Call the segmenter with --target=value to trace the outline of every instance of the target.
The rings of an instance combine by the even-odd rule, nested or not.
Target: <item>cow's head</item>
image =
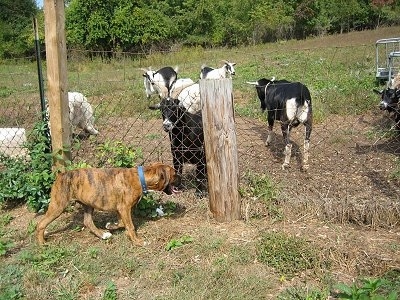
[[[397,109],[400,98],[400,89],[397,89],[387,88],[383,90],[381,90],[373,89],[373,91],[381,96],[381,101],[378,107],[382,110],[387,110],[390,112],[399,110]]]
[[[248,84],[255,86],[258,97],[261,103],[261,110],[264,112],[266,108],[265,97],[266,99],[266,90],[269,85],[275,81],[275,77],[273,77],[270,79],[262,78],[256,81],[247,81]]]

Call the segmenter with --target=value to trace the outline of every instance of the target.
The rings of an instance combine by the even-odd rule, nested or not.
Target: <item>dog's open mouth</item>
[[[180,188],[179,190],[179,187],[172,185],[168,185],[164,190],[165,193],[169,195],[173,194],[177,194],[182,192]]]

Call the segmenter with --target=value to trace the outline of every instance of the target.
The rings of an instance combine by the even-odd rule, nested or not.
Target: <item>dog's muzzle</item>
[[[164,190],[165,193],[169,195],[174,194],[180,193],[181,191],[179,188],[179,187],[181,184],[181,177],[178,175],[174,175],[172,179],[169,183]]]

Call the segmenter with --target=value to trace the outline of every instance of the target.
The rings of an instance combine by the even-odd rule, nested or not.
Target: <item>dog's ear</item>
[[[169,183],[170,179],[170,174],[169,167],[165,165],[160,165],[158,169],[158,173],[160,180],[164,181],[164,184],[167,185]]]

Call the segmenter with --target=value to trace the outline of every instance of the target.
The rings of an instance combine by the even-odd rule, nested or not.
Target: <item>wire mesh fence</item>
[[[397,177],[400,148],[398,136],[388,129],[393,125],[393,121],[387,113],[379,111],[377,106],[357,112],[356,105],[351,113],[341,113],[340,108],[335,107],[335,93],[341,93],[340,87],[332,87],[330,91],[319,89],[316,83],[307,83],[313,97],[314,107],[329,106],[334,112],[323,116],[315,115],[310,147],[309,172],[301,172],[304,137],[304,129],[299,127],[292,130],[292,160],[290,168],[282,170],[284,144],[279,126],[274,129],[272,143],[268,147],[264,144],[268,134],[265,116],[258,113],[259,104],[254,87],[246,85],[246,81],[256,78],[246,78],[249,70],[240,68],[240,64],[237,60],[236,75],[233,79],[233,96],[235,104],[235,117],[241,185],[246,185],[249,174],[269,174],[280,191],[279,198],[299,212],[320,215],[326,219],[340,222],[348,221],[376,226],[395,226],[400,218],[399,185]],[[96,135],[82,135],[82,129],[75,126],[72,153],[73,162],[84,161],[93,166],[110,166],[108,156],[115,155],[125,147],[134,152],[131,158],[137,165],[155,161],[173,164],[175,149],[171,145],[170,131],[164,129],[161,110],[149,110],[149,105],[161,102],[156,95],[148,100],[145,95],[141,67],[145,67],[139,54],[115,54],[112,62],[98,60],[87,62],[84,53],[71,51],[68,57],[68,83],[70,92],[79,92],[85,95],[94,112],[94,127],[100,132]],[[14,128],[9,136],[0,131],[0,150],[12,154],[15,144],[21,145],[29,132],[41,117],[38,83],[35,61],[27,60],[4,62],[0,72],[0,128]],[[185,190],[195,191],[199,188],[197,184],[196,165],[192,162],[183,166]],[[200,65],[186,61],[179,65],[179,77],[190,77],[196,81],[200,70]],[[263,52],[250,58],[264,63],[254,67],[258,74],[266,74],[265,67],[271,63]],[[346,48],[334,48],[326,61],[345,54]],[[160,56],[153,63],[159,66],[170,65],[168,58]],[[211,55],[209,64],[218,66],[221,60]],[[363,66],[361,62],[354,62],[354,75]],[[318,74],[320,80],[328,79],[330,74],[327,68],[325,74]],[[192,148],[180,149],[181,153],[194,153]],[[373,53],[373,46],[365,46],[365,53]],[[361,95],[354,95],[348,98],[350,105],[353,100]],[[372,92],[372,88],[363,92],[362,96]],[[299,75],[298,81],[305,79]],[[243,197],[244,201],[252,201]],[[373,64],[371,75],[373,79]],[[200,172],[205,173],[204,167]]]

